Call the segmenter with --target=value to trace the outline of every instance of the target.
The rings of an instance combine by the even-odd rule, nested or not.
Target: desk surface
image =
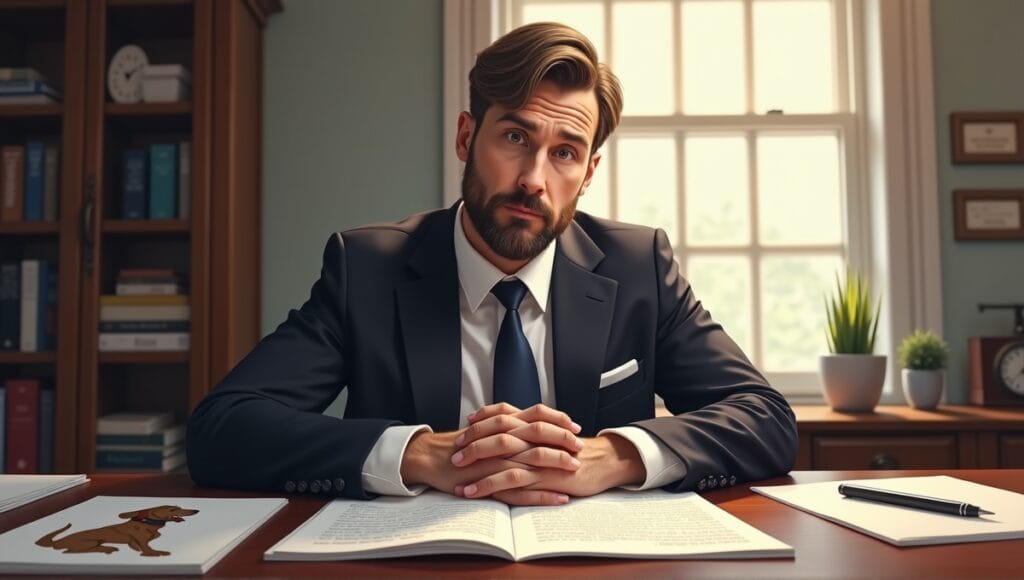
[[[263,552],[315,513],[326,500],[292,496],[290,504],[222,560],[207,576],[263,576],[374,577],[426,576],[465,577],[611,577],[634,578],[661,577],[716,578],[1005,578],[1024,577],[1024,540],[899,548],[749,492],[749,484],[731,488],[704,493],[704,497],[732,514],[795,548],[796,559],[712,561],[648,561],[595,558],[558,558],[516,564],[494,558],[445,556],[327,563],[301,562],[263,562]],[[184,474],[96,476],[88,484],[0,515],[0,533],[97,495],[134,495],[204,497],[271,497],[277,494],[251,494],[195,487]],[[840,471],[794,472],[788,476],[757,483],[767,485],[864,478],[944,474],[1024,493],[1024,470],[911,471]]]

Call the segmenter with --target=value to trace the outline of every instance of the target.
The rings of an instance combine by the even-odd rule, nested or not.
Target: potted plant
[[[827,322],[827,340],[830,354],[821,356],[819,367],[826,401],[833,410],[847,412],[871,412],[877,404],[884,385],[886,366],[886,356],[873,354],[881,299],[872,307],[870,286],[865,278],[853,271],[847,270],[845,284],[840,282],[837,274],[835,295],[826,299]]]
[[[944,370],[948,357],[948,346],[941,338],[929,331],[916,330],[904,339],[899,348],[899,358],[902,369],[902,387],[904,395],[911,406],[918,409],[930,410],[936,407],[941,397],[944,384]]]

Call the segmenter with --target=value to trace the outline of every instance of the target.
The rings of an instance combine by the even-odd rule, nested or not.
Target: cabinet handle
[[[83,267],[87,276],[92,274],[94,259],[94,221],[93,217],[95,206],[95,184],[96,180],[94,175],[90,175],[86,177],[85,199],[81,213],[81,233],[83,252]]]
[[[886,453],[879,453],[872,458],[869,462],[869,469],[884,470],[899,469],[899,461],[894,457]]]

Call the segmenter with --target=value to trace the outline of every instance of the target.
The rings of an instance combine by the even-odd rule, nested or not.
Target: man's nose
[[[539,195],[545,192],[544,162],[538,155],[526,160],[518,179],[518,187],[530,195]]]

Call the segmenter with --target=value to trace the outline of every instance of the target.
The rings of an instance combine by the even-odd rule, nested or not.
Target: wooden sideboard
[[[841,413],[832,411],[826,406],[795,406],[800,443],[795,470],[1020,468],[1024,468],[1024,409],[1002,409],[948,405],[929,411],[917,410],[907,406],[880,406],[872,413]]]

